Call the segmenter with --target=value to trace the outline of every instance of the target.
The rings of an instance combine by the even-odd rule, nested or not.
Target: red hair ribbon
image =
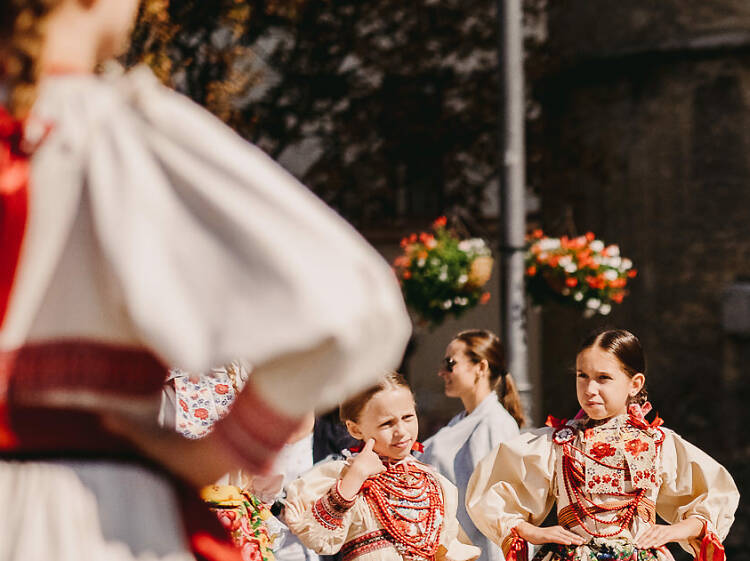
[[[646,402],[641,405],[635,404],[631,404],[628,408],[629,417],[628,421],[631,425],[645,430],[656,429],[664,423],[663,419],[656,415],[653,422],[649,423],[644,417],[650,412],[652,408],[650,402]]]
[[[695,561],[726,561],[725,550],[717,535],[708,530],[707,522],[704,522],[703,532],[704,536],[701,542],[700,553],[695,557]]]
[[[555,417],[549,414],[545,422],[545,425],[552,428],[557,429],[564,427],[569,420],[565,418],[560,419]]]

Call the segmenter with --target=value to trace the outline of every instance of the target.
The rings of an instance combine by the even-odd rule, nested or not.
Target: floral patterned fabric
[[[203,375],[193,375],[179,369],[171,370],[170,379],[174,386],[176,404],[175,409],[175,429],[185,437],[195,439],[203,437],[210,432],[213,424],[228,413],[229,408],[236,396],[238,379],[246,376],[243,369],[235,364],[230,366],[213,369],[211,373]]]
[[[595,540],[582,546],[572,546],[556,544],[545,544],[534,557],[532,561],[659,561],[659,557],[656,549],[638,549],[631,543],[612,540]],[[666,555],[671,560],[671,556],[667,551]],[[659,552],[665,549],[660,547]]]

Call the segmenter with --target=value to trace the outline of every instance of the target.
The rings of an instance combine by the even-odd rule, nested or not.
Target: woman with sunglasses
[[[519,434],[519,429],[525,421],[519,396],[511,375],[507,372],[504,349],[498,336],[489,330],[469,330],[457,334],[446,348],[444,359],[438,374],[444,380],[446,396],[461,398],[464,409],[436,434],[424,443],[425,449],[421,459],[425,463],[431,464],[444,476],[457,486],[459,493],[459,504],[457,518],[473,544],[481,548],[482,554],[477,561],[503,561],[501,549],[490,541],[474,526],[465,509],[465,491],[476,464],[500,443],[508,440]]]

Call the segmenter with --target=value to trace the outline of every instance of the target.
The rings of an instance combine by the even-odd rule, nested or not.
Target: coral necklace
[[[438,548],[444,516],[444,506],[441,489],[435,476],[408,461],[395,464],[387,464],[387,471],[368,479],[363,487],[365,498],[370,508],[382,526],[394,540],[397,548],[407,557],[433,558]]]

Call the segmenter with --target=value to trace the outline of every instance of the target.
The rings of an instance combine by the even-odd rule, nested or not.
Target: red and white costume
[[[722,541],[729,532],[739,500],[739,494],[731,475],[712,458],[671,431],[660,426],[660,419],[653,423],[646,422],[639,406],[631,406],[630,413],[611,418],[602,424],[589,426],[586,418],[568,421],[549,420],[550,427],[531,431],[500,445],[479,463],[467,487],[467,510],[478,528],[503,549],[506,559],[527,561],[526,544],[514,530],[522,520],[540,526],[556,503],[557,523],[586,539],[582,546],[544,546],[535,557],[535,561],[586,560],[597,558],[618,560],[631,558],[671,561],[672,557],[666,547],[635,552],[637,539],[656,521],[656,514],[671,525],[689,517],[696,517],[705,524],[701,539],[679,544],[700,561],[724,561]]]
[[[348,500],[341,495],[338,483],[350,465],[346,460],[334,460],[321,463],[288,486],[283,519],[304,545],[322,555],[329,555],[341,552],[344,561],[474,561],[481,551],[469,542],[459,525],[456,516],[458,494],[455,486],[428,466],[409,456],[401,461],[386,463],[387,471],[369,478],[355,498]]]
[[[257,472],[269,466],[305,411],[331,405],[372,382],[382,371],[398,365],[411,328],[391,269],[357,233],[262,152],[246,143],[200,107],[158,84],[149,71],[141,68],[110,81],[82,74],[46,78],[24,131],[0,108],[0,192],[2,196],[0,298],[0,503],[5,507],[0,526],[0,560],[192,559],[172,485],[166,477],[142,466],[130,445],[107,434],[97,422],[97,413],[115,410],[156,422],[161,388],[170,365],[198,373],[239,358],[255,365],[253,377],[215,433],[246,469]],[[29,161],[24,153],[46,134]]]

